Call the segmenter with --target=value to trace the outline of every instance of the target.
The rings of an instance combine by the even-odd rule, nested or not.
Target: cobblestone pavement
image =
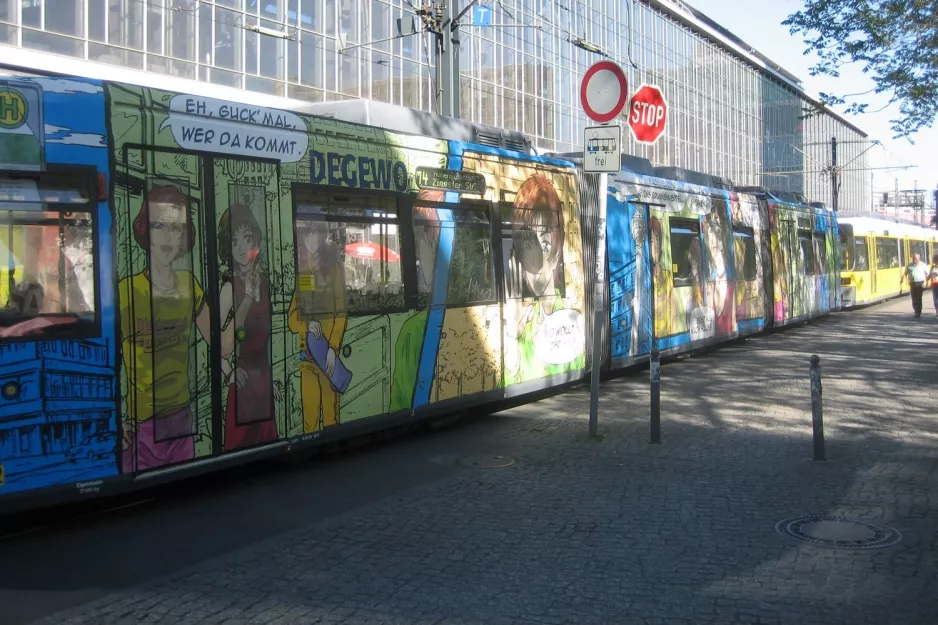
[[[442,477],[309,525],[263,540],[181,571],[38,621],[44,625],[132,623],[253,623],[440,624],[693,623],[890,624],[935,623],[938,618],[938,402],[935,318],[913,319],[907,298],[860,312],[851,312],[672,363],[662,367],[662,445],[648,444],[647,373],[603,383],[599,442],[585,442],[589,390],[577,390],[436,434],[483,442],[486,453],[511,456],[516,463],[500,469],[459,465],[456,453],[433,457]],[[857,552],[824,548],[778,535],[773,528],[779,520],[806,514],[843,515],[899,529],[903,540],[892,547]],[[828,461],[813,462],[807,356],[821,355]],[[394,480],[394,466],[386,467],[386,480]]]

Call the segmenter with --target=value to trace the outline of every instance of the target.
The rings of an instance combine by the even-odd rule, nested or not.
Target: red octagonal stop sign
[[[652,85],[643,84],[632,97],[629,106],[629,125],[636,141],[649,144],[655,143],[665,130],[668,112],[668,106],[659,87]]]

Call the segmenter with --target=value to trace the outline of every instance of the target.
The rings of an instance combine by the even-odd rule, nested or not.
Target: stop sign
[[[663,133],[666,127],[668,107],[659,86],[643,84],[632,97],[629,106],[629,125],[636,141],[653,145]]]

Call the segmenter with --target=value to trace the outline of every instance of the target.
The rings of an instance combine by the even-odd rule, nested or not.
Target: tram
[[[589,287],[596,256],[599,193],[578,162],[579,154],[536,154],[523,135],[372,102],[310,103],[288,111],[164,89],[158,84],[130,84],[0,67],[0,446],[0,512],[130,490],[279,454],[307,452],[315,446],[583,380],[591,363],[586,347],[595,305],[604,310],[602,368],[621,369],[646,359],[654,341],[664,353],[677,353],[829,313],[840,306],[837,215],[796,195],[735,186],[729,181],[631,158],[608,180],[606,236],[607,282],[600,301]]]
[[[905,268],[911,261],[914,254],[919,254],[921,260],[928,264],[938,251],[938,231],[921,225],[899,220],[893,217],[865,212],[842,212],[839,242],[841,250],[841,289],[844,308],[866,305],[886,300],[908,292],[908,285],[901,280]]]

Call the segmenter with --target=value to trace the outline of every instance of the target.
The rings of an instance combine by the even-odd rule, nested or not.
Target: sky
[[[804,55],[805,46],[802,35],[790,35],[787,27],[780,23],[803,7],[802,0],[745,0],[744,4],[737,0],[683,0],[688,4],[705,14],[735,34],[752,47],[800,79],[806,92],[816,97],[821,91],[840,95],[863,93],[873,88],[874,84],[871,79],[863,74],[860,67],[842,68],[840,78],[825,76],[812,77],[808,69],[818,60],[814,54]],[[874,146],[868,153],[871,171],[851,173],[850,176],[862,176],[869,183],[872,172],[874,192],[894,191],[896,178],[900,189],[913,189],[916,182],[919,189],[935,189],[938,184],[938,159],[934,147],[938,138],[938,128],[924,128],[908,139],[893,139],[890,121],[898,115],[898,105],[892,105],[879,112],[874,112],[886,105],[889,99],[887,95],[871,94],[855,98],[862,102],[870,102],[867,114],[842,116],[868,134],[870,139],[879,140],[883,146]],[[915,168],[904,170],[874,169],[878,167],[892,167],[917,164]],[[842,114],[846,107],[832,107]],[[926,203],[931,202],[930,194],[926,194]]]

